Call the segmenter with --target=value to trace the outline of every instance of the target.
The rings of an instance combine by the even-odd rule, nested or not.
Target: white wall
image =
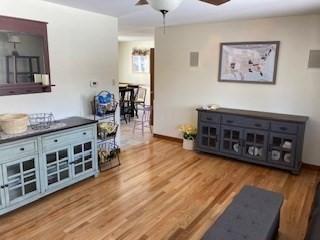
[[[146,99],[146,103],[150,105],[150,74],[148,73],[134,73],[132,70],[132,51],[134,48],[149,49],[154,47],[154,42],[152,41],[132,41],[128,42],[119,42],[119,82],[138,84],[146,88],[147,88],[148,91]]]
[[[191,122],[196,124],[196,107],[204,104],[215,103],[225,107],[293,114],[307,115],[311,118],[307,125],[303,158],[303,162],[320,165],[320,149],[318,145],[320,141],[320,102],[319,98],[320,88],[320,69],[307,69],[309,49],[320,49],[320,15],[311,15],[244,21],[188,25],[168,28],[166,34],[163,34],[161,29],[157,29],[155,40],[155,122],[154,129],[155,133],[175,137],[179,136],[177,129],[178,124]],[[223,83],[217,81],[219,56],[219,43],[224,42],[251,41],[267,41],[276,40],[281,41],[277,80],[276,85],[270,85]],[[200,68],[189,68],[189,55],[190,51],[200,51]]]
[[[117,22],[116,18],[58,5],[39,0],[1,0],[0,15],[17,17],[48,22],[48,41],[52,83],[56,84],[51,93],[11,96],[0,97],[0,113],[11,112],[24,112],[28,113],[39,112],[53,112],[57,118],[79,115],[86,116],[89,112],[89,101],[95,93],[102,89],[109,89],[117,94],[117,67],[118,61]],[[99,85],[96,89],[90,87],[90,80],[98,81]]]

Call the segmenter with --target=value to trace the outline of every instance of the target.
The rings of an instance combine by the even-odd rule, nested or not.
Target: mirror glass
[[[46,72],[44,60],[44,41],[42,36],[38,36],[25,33],[2,31],[0,31],[0,85],[9,84],[24,84],[37,83],[37,80],[35,80],[34,74],[45,74]]]

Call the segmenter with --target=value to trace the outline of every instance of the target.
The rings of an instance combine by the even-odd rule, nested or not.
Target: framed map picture
[[[278,41],[271,42],[254,42],[232,43],[221,43],[220,48],[220,53],[219,72],[218,81],[225,82],[254,83],[271,84],[275,84],[276,80],[278,58],[280,42]]]

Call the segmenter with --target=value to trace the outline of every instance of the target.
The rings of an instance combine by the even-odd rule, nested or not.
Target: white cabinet
[[[91,141],[86,141],[86,142],[78,144],[72,146],[72,159],[73,161],[71,162],[73,171],[73,176],[76,177],[83,175],[93,170],[94,168],[94,154],[93,149],[94,143]]]
[[[89,124],[60,131],[55,131],[50,134],[41,135],[35,138],[27,138],[23,140],[0,145],[0,215],[4,214],[63,188],[73,184],[91,176],[96,176],[98,173],[98,167],[96,141],[96,122],[94,121]]]
[[[0,210],[4,208],[5,206],[5,201],[4,188],[5,188],[2,175],[2,173],[0,170]]]
[[[71,166],[70,161],[71,163],[70,151],[69,147],[64,147],[62,148],[57,150],[51,151],[44,153],[44,159],[43,157],[45,168],[45,172],[44,177],[45,185],[46,189],[55,188],[55,187],[65,183],[66,182],[70,181],[71,177]]]
[[[13,161],[3,164],[1,168],[2,172],[3,192],[6,207],[14,205],[22,201],[24,201],[40,193],[39,174],[38,157],[34,155],[19,160]]]
[[[95,162],[94,141],[90,140],[86,140],[88,141],[81,142],[57,149],[48,151],[43,154],[43,159],[45,167],[45,172],[44,177],[46,190],[49,190],[72,184],[75,179],[80,178],[89,174],[96,174]]]

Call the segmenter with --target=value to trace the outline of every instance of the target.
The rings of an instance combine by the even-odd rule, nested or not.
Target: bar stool
[[[137,111],[141,112],[140,118],[139,115],[137,119],[134,119],[134,121],[133,134],[137,129],[141,130],[143,136],[145,132],[145,128],[149,128],[151,134],[152,132],[152,128],[151,124],[150,119],[152,108],[151,106],[147,105],[138,105],[138,107]]]

